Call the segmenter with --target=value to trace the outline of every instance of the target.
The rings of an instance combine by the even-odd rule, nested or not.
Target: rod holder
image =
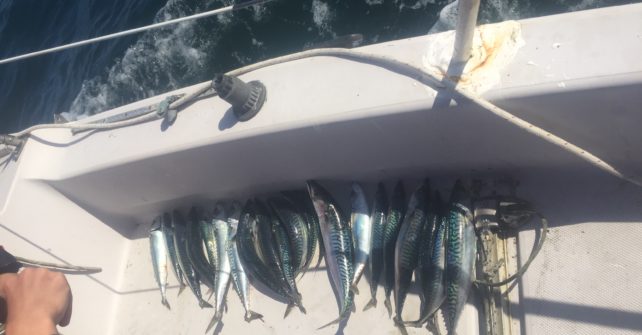
[[[458,0],[458,19],[456,27],[456,31],[453,56],[451,62],[453,66],[453,71],[458,73],[449,73],[449,75],[457,74],[461,74],[466,63],[472,55],[472,44],[479,10],[480,0]]]
[[[260,81],[253,81],[246,83],[236,77],[223,74],[216,74],[212,82],[212,86],[216,91],[220,98],[231,104],[233,112],[239,121],[246,121],[254,117],[262,107],[266,99],[266,88]]]

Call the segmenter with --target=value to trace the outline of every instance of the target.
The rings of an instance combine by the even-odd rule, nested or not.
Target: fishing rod
[[[156,29],[186,21],[207,17],[243,9],[251,6],[264,4],[275,0],[252,0],[248,1],[189,16],[179,18],[132,29],[98,37],[80,41],[43,50],[16,56],[0,60],[0,65],[38,56],[57,52],[77,47],[95,43],[120,37]]]

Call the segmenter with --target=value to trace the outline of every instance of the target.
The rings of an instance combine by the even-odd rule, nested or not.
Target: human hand
[[[39,268],[26,268],[18,274],[0,274],[0,297],[5,301],[7,313],[6,322],[6,331],[8,335],[21,335],[25,334],[36,335],[48,335],[57,334],[56,325],[67,326],[70,320],[72,307],[72,297],[70,288],[64,274]]]

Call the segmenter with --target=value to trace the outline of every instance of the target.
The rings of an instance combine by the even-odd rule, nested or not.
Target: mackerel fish
[[[208,223],[204,217],[202,210],[193,206],[188,215],[189,221],[187,224],[188,258],[198,275],[200,281],[210,288],[214,289],[215,278],[215,274],[210,263],[206,257],[203,246],[203,239],[201,233],[201,222]]]
[[[307,185],[310,196],[315,208],[319,221],[322,239],[325,247],[325,257],[327,267],[334,285],[339,293],[338,300],[340,308],[339,313],[339,317],[335,320],[319,328],[320,329],[340,322],[345,319],[350,315],[353,304],[353,293],[350,288],[354,272],[352,262],[353,249],[351,232],[350,228],[341,211],[330,194],[315,181],[308,181]]]
[[[236,243],[241,261],[245,269],[252,278],[270,289],[277,294],[280,298],[288,303],[288,307],[295,304],[296,298],[291,295],[286,284],[281,279],[274,276],[274,272],[266,265],[260,255],[259,248],[260,250],[259,222],[256,216],[256,210],[254,200],[248,200],[243,208],[239,219],[238,228],[236,235]]]
[[[445,250],[446,228],[446,220],[443,214],[443,204],[439,192],[436,192],[434,199],[430,204],[431,208],[429,211],[428,221],[424,229],[421,245],[418,272],[422,288],[423,300],[423,308],[419,320],[406,323],[415,327],[420,327],[434,315],[445,299],[445,265],[446,259]],[[434,328],[437,321],[433,319],[430,325]]]
[[[388,312],[390,318],[392,314],[392,306],[390,300],[390,296],[395,284],[395,248],[400,227],[405,214],[406,204],[404,187],[402,182],[398,181],[393,191],[386,218],[386,224],[384,227],[383,248],[384,246],[384,281],[385,299],[384,304]]]
[[[456,326],[472,286],[474,266],[476,254],[476,237],[470,207],[470,196],[459,179],[453,188],[449,206],[446,216],[447,231],[446,248],[446,290],[445,311],[448,334],[455,334]]]
[[[359,293],[357,286],[360,279],[367,265],[372,246],[372,223],[366,197],[362,187],[357,183],[352,183],[351,200],[351,204],[352,208],[350,224],[352,228],[352,234],[354,241],[354,274],[351,283],[351,289],[355,294]]]
[[[384,259],[384,247],[383,242],[384,234],[384,230],[386,223],[386,212],[388,208],[388,200],[385,188],[383,183],[379,183],[377,189],[371,216],[372,220],[372,249],[369,261],[369,267],[371,276],[370,285],[371,300],[366,305],[363,310],[364,311],[377,305],[376,293],[381,275],[383,271]]]
[[[215,314],[207,327],[206,332],[213,328],[221,321],[225,299],[230,284],[231,268],[231,264],[228,252],[228,248],[230,233],[228,223],[225,216],[225,209],[222,203],[217,203],[214,212],[214,217],[212,220],[215,230],[218,263],[217,266],[215,289],[216,309]]]
[[[187,227],[184,219],[179,211],[175,210],[173,213],[174,243],[176,247],[177,257],[181,270],[183,273],[190,288],[197,299],[201,308],[210,308],[213,306],[203,299],[200,287],[200,282],[198,276],[198,274],[189,260],[188,255]]]
[[[308,259],[309,245],[310,242],[307,222],[304,216],[298,212],[294,204],[288,198],[282,197],[273,197],[268,200],[269,205],[287,233],[287,244],[289,244],[291,252],[291,263],[296,273],[304,270]]]
[[[413,273],[417,267],[420,242],[422,233],[427,217],[427,203],[430,196],[430,188],[429,181],[425,180],[415,191],[412,195],[398,236],[395,251],[395,284],[394,289],[396,316],[394,317],[395,323],[404,335],[406,332],[403,323],[402,314],[405,301],[411,282]]]
[[[250,285],[249,280],[242,263],[238,251],[236,234],[239,222],[240,212],[240,203],[234,201],[230,206],[228,221],[230,237],[228,248],[227,250],[230,261],[233,286],[242,302],[245,312],[244,318],[246,322],[250,322],[256,319],[263,319],[262,315],[251,310],[250,303]]]
[[[171,309],[166,297],[168,266],[168,253],[167,245],[163,231],[162,232],[161,215],[160,217],[155,218],[150,229],[149,240],[150,238],[150,248],[155,278],[161,293],[161,301],[164,306]]]
[[[178,260],[175,243],[173,238],[174,234],[174,230],[171,215],[168,213],[164,213],[161,220],[161,228],[164,234],[165,239],[168,251],[170,261],[172,269],[179,284],[179,288],[178,295],[185,289],[186,285],[184,281],[184,275],[180,267]]]

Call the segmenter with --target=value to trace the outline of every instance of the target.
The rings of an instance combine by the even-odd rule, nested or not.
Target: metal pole
[[[453,57],[451,63],[455,65],[455,69],[461,70],[470,57],[472,49],[472,43],[478,15],[480,0],[458,0],[458,20],[456,30],[454,49]]]
[[[64,45],[43,50],[0,60],[0,64],[3,64],[37,56],[64,50],[89,44],[111,39],[123,36],[142,32],[167,26],[185,21],[201,18],[245,8],[254,5],[260,5],[274,0],[253,0],[201,13],[189,16],[166,21],[138,28],[128,30],[103,36]]]

